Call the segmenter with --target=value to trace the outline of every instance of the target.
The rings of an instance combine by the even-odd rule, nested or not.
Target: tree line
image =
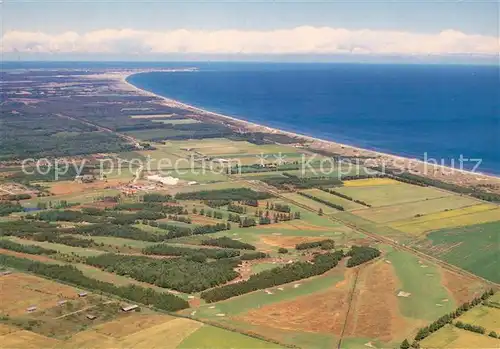
[[[30,245],[25,245],[21,244],[8,240],[4,239],[0,239],[0,248],[1,248],[18,252],[37,255],[50,255],[58,253],[56,250],[48,249],[42,247]]]
[[[324,273],[337,265],[344,255],[342,250],[331,253],[320,254],[314,257],[312,263],[299,261],[279,267],[263,271],[257,274],[252,275],[248,280],[239,282],[202,292],[201,297],[208,302],[214,302],[224,300],[236,296],[248,293],[254,291],[288,283]]]
[[[143,201],[146,202],[155,202],[159,203],[170,202],[175,202],[175,200],[172,195],[167,195],[156,193],[151,193],[149,194],[145,194],[143,197]]]
[[[417,333],[414,338],[417,346],[418,342],[424,339],[434,332],[445,326],[447,324],[451,324],[453,320],[459,317],[470,309],[491,297],[495,292],[491,289],[486,291],[479,297],[474,298],[469,302],[464,303],[454,311],[448,314],[443,315],[438,319],[429,325],[419,329]],[[406,341],[405,345],[409,341],[405,340]]]
[[[181,193],[176,194],[175,197],[178,200],[253,200],[263,200],[272,197],[269,193],[263,192],[259,192],[252,190],[248,188],[231,188],[233,189],[208,190],[191,192]]]
[[[297,244],[295,247],[296,250],[302,250],[314,248],[321,247],[321,249],[326,250],[334,249],[335,248],[335,244],[334,240],[330,239],[323,239],[325,240],[321,240],[312,242],[306,242]]]
[[[256,250],[256,246],[236,240],[232,239],[228,237],[225,236],[223,237],[208,239],[202,241],[202,245],[215,246],[227,248],[237,249],[252,250]]]
[[[303,196],[320,203],[325,205],[336,209],[340,211],[344,211],[345,210],[343,206],[328,201],[317,197],[307,193],[303,192],[297,192],[298,194]]]
[[[340,179],[329,177],[300,177],[293,175],[289,173],[283,173],[283,177],[275,177],[263,178],[262,181],[269,185],[273,186],[279,189],[286,190],[290,188],[290,187],[300,189],[308,189],[323,186],[339,186],[343,184]]]
[[[371,205],[363,201],[355,199],[349,196],[339,192],[332,189],[324,188],[319,188],[322,190],[328,193],[345,199],[362,205],[367,207],[371,207]]]
[[[146,288],[134,285],[122,286],[117,286],[111,283],[106,282],[93,279],[86,276],[79,270],[73,266],[65,265],[48,264],[17,257],[4,255],[0,255],[0,264],[11,267],[18,270],[31,273],[52,279],[73,284],[79,287],[105,292],[131,301],[153,306],[159,309],[170,311],[178,311],[189,307],[188,302],[174,295],[164,292],[158,292],[150,288]]]

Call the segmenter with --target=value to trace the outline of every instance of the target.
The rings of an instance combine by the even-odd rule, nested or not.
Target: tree
[[[406,338],[401,344],[400,347],[402,349],[408,349],[410,348],[410,344]]]
[[[322,208],[319,208],[318,215],[321,216],[323,215],[323,211]]]
[[[495,331],[491,331],[489,334],[489,336],[494,338],[498,338],[498,336],[496,332]]]
[[[284,254],[288,253],[288,250],[285,248],[279,248],[278,251],[278,253]]]

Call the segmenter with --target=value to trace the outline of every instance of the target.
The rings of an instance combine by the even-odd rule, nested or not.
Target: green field
[[[428,254],[435,256],[459,267],[495,282],[500,282],[500,274],[498,271],[498,262],[500,258],[499,244],[500,238],[500,221],[496,222],[473,225],[466,227],[434,231],[427,235],[425,240],[418,241],[414,246]]]
[[[418,215],[422,215],[440,212],[447,210],[455,209],[467,206],[471,206],[480,203],[480,202],[471,198],[457,195],[446,197],[402,204],[395,205],[356,211],[355,214],[365,219],[378,223],[387,223],[392,221],[412,218]]]
[[[406,252],[395,250],[387,254],[386,259],[392,263],[400,283],[401,291],[412,294],[408,297],[398,297],[399,305],[401,313],[406,317],[425,320],[432,321],[445,314],[454,310],[456,306],[452,296],[441,283],[440,272],[436,266],[428,263],[419,263],[418,257]]]
[[[275,348],[282,348],[282,346],[261,340],[238,333],[222,329],[217,327],[205,325],[183,340],[181,344],[176,348],[183,349],[191,349],[195,348],[204,349],[211,349],[215,348],[220,349],[240,349]]]
[[[302,191],[308,194],[334,204],[341,205],[344,209],[349,211],[359,209],[366,209],[367,207],[349,200],[340,197],[326,192],[322,190],[318,189],[310,189]]]
[[[355,199],[366,202],[374,207],[378,207],[388,205],[392,205],[417,201],[421,201],[441,197],[451,196],[453,194],[435,189],[430,187],[423,187],[402,183],[391,185],[381,185],[354,187],[356,186],[335,188],[336,191],[349,196]]]

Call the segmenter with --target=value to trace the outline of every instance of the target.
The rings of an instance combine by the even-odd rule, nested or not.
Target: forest
[[[187,257],[198,256],[203,256],[205,261],[208,258],[214,259],[218,259],[236,257],[240,255],[239,251],[231,249],[205,248],[201,248],[181,247],[165,244],[158,244],[145,247],[141,252],[146,255],[153,255],[176,256],[183,256]]]
[[[139,281],[146,282],[161,287],[173,289],[181,292],[190,293],[198,292],[227,282],[237,277],[239,274],[232,269],[240,262],[238,260],[224,259],[218,260],[214,262],[198,262],[186,258],[162,259],[151,258],[144,256],[128,256],[112,254],[103,254],[103,255],[88,257],[86,263],[110,272],[116,273],[120,275],[127,275]]]
[[[352,246],[350,251],[346,255],[351,257],[347,262],[347,267],[353,267],[364,263],[368,261],[378,257],[382,253],[378,249],[366,246]]]

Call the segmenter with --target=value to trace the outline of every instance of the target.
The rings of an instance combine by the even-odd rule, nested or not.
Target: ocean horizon
[[[428,65],[319,64],[233,63],[206,64],[198,66],[199,70],[195,72],[154,72],[134,74],[126,80],[140,89],[206,110],[286,131],[395,155],[426,160],[435,159],[439,164],[459,168],[461,158],[471,160],[463,161],[463,170],[472,170],[479,158],[482,162],[475,171],[500,176],[500,128],[498,67],[485,66]]]

